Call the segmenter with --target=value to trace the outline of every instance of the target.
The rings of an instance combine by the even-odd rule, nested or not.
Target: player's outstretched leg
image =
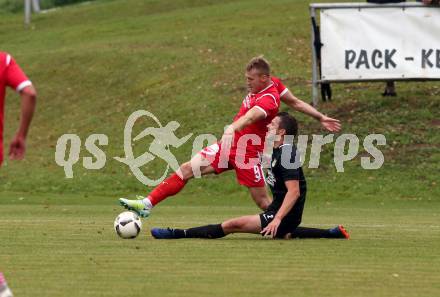
[[[151,235],[156,239],[170,239],[193,238],[201,238],[212,239],[224,237],[226,235],[223,229],[221,224],[214,225],[209,225],[198,227],[186,229],[158,228],[151,228]]]
[[[228,220],[220,224],[207,225],[188,229],[156,228],[151,229],[152,236],[157,239],[169,239],[192,238],[217,239],[232,233],[253,233],[258,234],[261,230],[261,224],[259,215],[251,215],[249,216],[245,216]]]
[[[207,165],[207,161],[201,154],[197,154],[192,160],[181,165],[177,173],[173,174],[156,187],[146,198],[141,197],[139,200],[131,200],[124,198],[119,198],[119,203],[127,209],[135,212],[142,217],[148,217],[152,208],[163,200],[180,192],[185,186],[188,180],[194,177],[193,168],[199,168],[202,175],[210,174],[215,172],[213,166]]]
[[[185,238],[183,237],[179,237],[175,234],[175,230],[177,230],[178,229],[166,228],[152,228],[151,231],[151,235],[156,239],[174,239]]]
[[[290,234],[289,238],[299,238],[303,239],[318,238],[329,238],[344,239],[348,239],[350,238],[349,234],[345,228],[341,225],[336,226],[336,227],[328,229],[323,229],[303,227],[298,227],[291,233]]]
[[[119,202],[121,206],[125,207],[128,210],[136,212],[139,216],[145,218],[149,216],[151,207],[147,207],[144,202],[143,199],[145,199],[141,196],[137,196],[137,200],[131,200],[124,198],[119,198]]]
[[[330,229],[329,230],[330,233],[337,238],[350,239],[350,236],[348,232],[344,227],[343,225],[339,225],[335,227]]]
[[[176,194],[182,190],[186,184],[186,181],[180,177],[177,173],[175,173],[166,179],[153,190],[147,198],[140,196],[139,195],[137,200],[132,200],[124,198],[120,198],[119,201],[120,204],[127,209],[136,212],[139,216],[144,217],[148,217],[153,206],[168,197]]]

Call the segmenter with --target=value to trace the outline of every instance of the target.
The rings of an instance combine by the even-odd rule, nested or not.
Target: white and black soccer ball
[[[125,211],[117,216],[114,222],[114,228],[116,232],[121,238],[128,239],[136,238],[139,234],[142,228],[142,223],[139,217],[136,213],[129,211]]]

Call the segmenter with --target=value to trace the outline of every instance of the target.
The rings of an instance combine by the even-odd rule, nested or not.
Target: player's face
[[[280,135],[281,133],[280,124],[281,120],[278,116],[274,118],[267,126],[269,134],[274,135]],[[283,129],[282,129],[283,131],[285,130]]]
[[[269,76],[262,74],[256,69],[250,69],[252,70],[246,72],[245,77],[246,75],[247,85],[248,91],[252,93],[257,93],[266,87],[268,82]]]

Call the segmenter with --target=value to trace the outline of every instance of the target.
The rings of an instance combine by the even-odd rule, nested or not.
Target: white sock
[[[13,297],[12,291],[6,286],[4,290],[2,291],[0,291],[0,295],[3,297]]]
[[[148,198],[149,197],[145,198],[142,200],[142,201],[146,209],[150,209],[154,207],[153,206],[151,202]]]

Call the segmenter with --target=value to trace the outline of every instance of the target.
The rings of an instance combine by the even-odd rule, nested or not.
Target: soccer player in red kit
[[[267,126],[278,113],[280,102],[280,95],[283,96],[288,105],[320,120],[324,127],[329,130],[331,129],[338,130],[340,126],[339,121],[326,117],[307,104],[294,97],[278,78],[271,77],[269,64],[263,57],[256,57],[251,60],[246,68],[246,74],[247,86],[250,93],[244,99],[241,107],[232,124],[227,127],[220,142],[207,147],[189,161],[181,165],[178,171],[166,179],[151,192],[148,197],[141,200],[130,200],[123,198],[119,199],[120,204],[126,208],[134,211],[143,217],[147,217],[152,207],[168,197],[176,194],[182,190],[189,179],[195,177],[194,169],[202,175],[215,173],[219,174],[228,170],[235,170],[239,184],[246,186],[255,202],[261,209],[265,210],[271,201],[265,188],[265,183],[259,158],[263,151]]]
[[[4,52],[0,52],[0,167],[4,159],[3,148],[3,138],[4,118],[5,96],[7,86],[10,87],[20,94],[21,98],[21,115],[19,128],[10,144],[9,153],[10,160],[21,159],[24,157],[26,146],[26,138],[35,108],[36,102],[36,92],[30,81],[15,61],[12,56]]]

